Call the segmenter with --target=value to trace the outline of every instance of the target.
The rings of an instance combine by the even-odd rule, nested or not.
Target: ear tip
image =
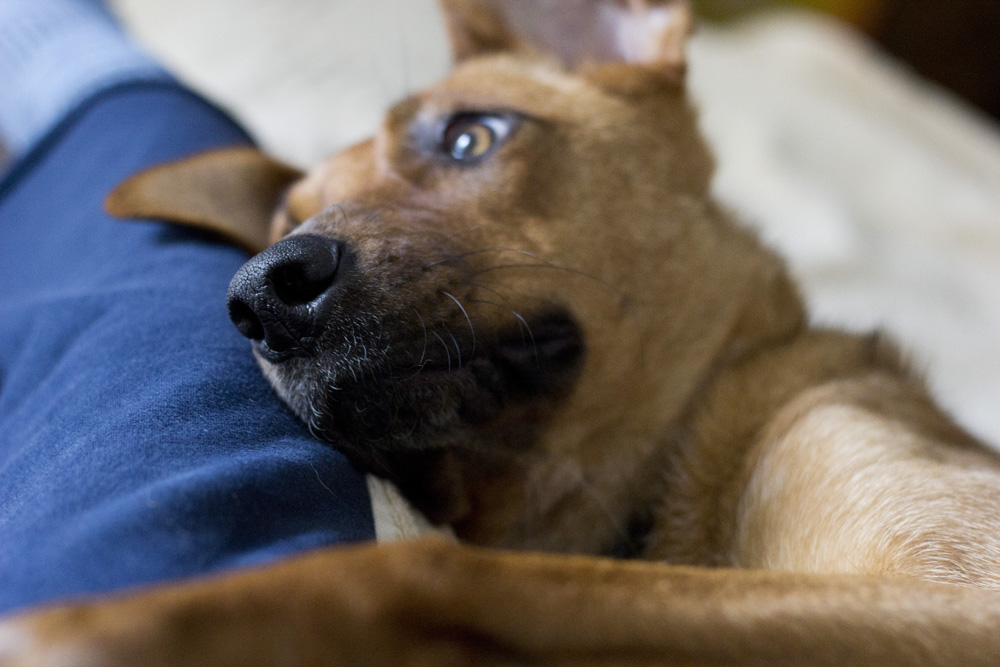
[[[132,180],[130,179],[115,186],[113,190],[107,194],[103,202],[104,211],[111,216],[117,218],[122,219],[138,217],[140,213],[134,205],[132,195],[134,191]]]
[[[502,52],[528,52],[553,56],[571,69],[589,61],[620,62],[670,67],[682,64],[685,60],[684,47],[694,29],[694,12],[691,0],[439,0],[452,45],[453,54],[457,63],[476,56]]]
[[[452,54],[455,62],[461,62],[479,56],[517,49],[517,41],[510,31],[502,14],[491,0],[439,0],[439,5],[443,13],[452,48]]]

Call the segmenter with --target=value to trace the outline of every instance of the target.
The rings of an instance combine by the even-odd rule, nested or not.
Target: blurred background
[[[795,4],[825,12],[848,22],[876,40],[887,52],[909,63],[916,71],[971,101],[995,117],[1000,117],[1000,5],[996,0],[786,0],[785,4]],[[780,0],[698,0],[700,14],[707,19],[721,21],[744,17],[751,13],[780,8]]]
[[[945,403],[972,430],[1000,444],[1000,99],[1000,2],[994,0],[696,0],[703,19],[689,49],[691,91],[720,164],[714,187],[719,197],[784,253],[807,295],[817,323],[864,330],[879,326],[901,339]],[[434,0],[114,0],[115,6],[140,40],[192,85],[235,112],[272,153],[303,167],[372,132],[390,102],[441,78],[449,68],[448,48]]]

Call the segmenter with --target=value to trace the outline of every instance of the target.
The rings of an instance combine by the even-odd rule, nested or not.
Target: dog
[[[339,448],[359,467],[392,481],[432,522],[452,528],[462,544],[436,539],[318,551],[267,568],[170,586],[131,596],[36,612],[0,625],[8,665],[322,665],[998,664],[1000,656],[1000,457],[948,419],[887,339],[814,328],[781,260],[709,196],[713,161],[684,88],[684,46],[693,18],[685,0],[442,0],[458,66],[449,79],[394,106],[374,138],[342,152],[306,175],[247,148],[217,152],[152,169],[121,185],[107,201],[114,215],[170,220],[211,230],[256,253],[229,287],[228,310],[276,391],[314,433]]]

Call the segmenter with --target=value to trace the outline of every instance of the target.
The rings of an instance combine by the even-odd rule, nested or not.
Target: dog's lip
[[[344,355],[339,346],[321,346],[313,357],[292,358],[256,343],[254,353],[279,395],[318,436],[332,442],[349,442],[367,448],[407,449],[457,445],[456,435],[467,427],[490,422],[509,406],[540,398],[562,399],[575,385],[585,355],[582,330],[566,311],[546,312],[521,322],[530,323],[531,335],[516,326],[477,335],[476,352],[471,353],[471,340],[461,340],[470,350],[458,366],[454,348],[450,365],[442,347],[433,355],[423,353],[423,337],[412,336],[381,349],[379,354]],[[400,329],[399,334],[414,332]]]
[[[571,377],[585,351],[582,330],[568,312],[560,309],[542,313],[521,320],[517,327],[478,336],[474,347],[471,339],[448,340],[454,347],[438,345],[427,347],[424,341],[397,342],[385,350],[386,354],[368,358],[371,346],[364,359],[353,355],[337,356],[336,348],[308,350],[302,347],[289,350],[275,350],[264,341],[253,341],[253,350],[259,361],[277,371],[280,367],[289,367],[288,372],[308,374],[337,392],[356,389],[373,390],[378,386],[417,387],[436,384],[446,377],[471,376],[519,394],[547,393]]]
[[[294,347],[287,350],[276,350],[269,346],[265,340],[252,340],[252,347],[256,355],[268,362],[272,364],[280,364],[293,358],[308,356],[302,347]]]

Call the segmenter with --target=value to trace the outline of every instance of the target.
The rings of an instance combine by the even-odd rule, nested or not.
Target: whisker
[[[449,349],[440,335],[432,331],[431,333],[437,338],[442,345],[445,350],[447,358],[447,365],[448,371],[451,371],[451,357]]]
[[[427,269],[437,265],[459,260],[470,256],[492,252],[509,252],[518,254],[522,254],[535,259],[540,259],[534,254],[520,249],[504,247],[489,247],[491,248],[480,249],[449,256],[424,265],[423,269]]]
[[[476,337],[474,328],[470,317],[465,308],[455,296],[446,291],[442,291],[443,294],[453,300],[460,309],[465,317],[469,326],[472,340],[472,349],[470,356],[475,355],[476,345]]]
[[[505,311],[509,310],[506,306],[495,302],[483,299],[467,299],[470,303],[490,305],[501,309]]]
[[[335,499],[337,499],[337,496],[334,492],[323,480],[317,468],[314,464],[310,462],[309,464],[315,475],[320,485],[327,491],[329,495]]]
[[[513,269],[530,268],[547,269],[565,272],[583,277],[595,282],[612,292],[618,292],[618,290],[612,285],[603,280],[579,270],[556,265],[546,262],[535,264],[514,264],[498,265],[486,268],[471,274],[471,277],[482,275],[486,273],[502,270]]]
[[[462,367],[462,361],[461,350],[458,342],[456,338],[448,328],[444,327],[446,331],[451,338],[455,346],[457,357],[458,364],[458,368],[461,369]]]
[[[466,282],[464,283],[460,283],[470,287],[472,287],[480,290],[489,292],[495,295],[506,302],[509,298],[497,290],[481,284],[475,283]]]
[[[414,306],[413,310],[419,319],[422,326],[424,338],[423,347],[420,359],[417,364],[422,370],[424,361],[426,357],[428,340],[428,331],[424,319]]]
[[[538,360],[538,352],[533,333],[525,318],[515,311],[510,310],[524,327],[526,329],[531,341],[533,353],[537,364]],[[522,340],[524,343],[524,335],[522,331]]]
[[[476,288],[491,293],[495,295],[505,302],[511,302],[511,296],[517,297],[522,301],[537,301],[544,305],[556,305],[551,297],[528,293],[522,290],[515,289],[505,285],[497,285],[510,293],[509,295],[481,284],[472,282],[453,280],[451,284]],[[476,303],[478,302],[468,298],[465,302]],[[487,300],[482,303],[492,303]]]
[[[324,368],[322,374],[322,386],[334,391],[342,391],[342,388],[337,386],[334,384],[335,374],[330,368]],[[315,414],[315,408],[310,404],[310,408]]]

